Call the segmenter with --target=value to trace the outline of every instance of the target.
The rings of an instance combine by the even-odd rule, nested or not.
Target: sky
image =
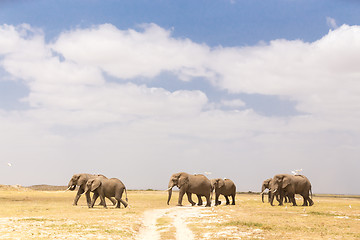
[[[352,0],[232,0],[194,1],[136,0],[132,1],[96,0],[47,0],[19,1],[1,0],[0,8],[0,184],[19,184],[25,186],[40,184],[66,185],[74,173],[98,173],[121,179],[129,189],[166,189],[171,174],[176,172],[207,173],[209,178],[228,178],[234,180],[238,191],[260,191],[262,181],[279,173],[289,173],[298,168],[311,180],[313,193],[359,194],[360,146],[360,2]]]

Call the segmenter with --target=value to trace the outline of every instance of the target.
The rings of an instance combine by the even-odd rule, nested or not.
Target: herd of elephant
[[[192,206],[197,204],[192,200],[192,194],[197,195],[199,206],[203,205],[202,197],[206,197],[206,207],[210,207],[211,203],[212,193],[215,192],[215,206],[220,205],[219,196],[222,195],[226,198],[226,205],[230,205],[229,197],[233,198],[231,204],[235,206],[236,187],[233,181],[229,179],[222,179],[218,178],[209,180],[205,175],[199,174],[190,174],[183,172],[172,174],[168,186],[168,197],[167,204],[169,205],[172,194],[172,188],[176,186],[179,188],[178,206],[182,206],[182,200],[185,193]],[[119,179],[115,178],[109,179],[103,175],[99,174],[74,174],[68,185],[68,190],[74,191],[76,186],[80,186],[74,200],[73,205],[77,205],[79,198],[85,193],[88,207],[92,209],[99,196],[101,200],[100,204],[107,208],[105,198],[108,198],[118,209],[122,203],[125,208],[128,206],[128,199],[125,185]],[[264,181],[262,185],[262,201],[264,202],[263,197],[265,190],[269,188],[269,201],[272,206],[275,197],[281,206],[283,204],[283,199],[288,200],[296,207],[295,194],[300,194],[304,199],[303,206],[312,206],[314,201],[310,198],[311,188],[311,183],[305,176],[301,175],[279,174],[271,178]],[[125,202],[122,198],[124,191],[126,195]],[[90,198],[90,192],[93,192],[93,199]]]

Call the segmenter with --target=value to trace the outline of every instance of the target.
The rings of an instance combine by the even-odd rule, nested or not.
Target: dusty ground
[[[249,194],[237,194],[237,205],[233,206],[204,207],[194,206],[176,207],[177,196],[175,192],[170,206],[166,205],[166,192],[154,191],[128,191],[130,208],[115,209],[112,205],[107,209],[96,205],[94,209],[88,209],[84,198],[80,199],[79,206],[71,206],[75,192],[51,191],[37,191],[16,186],[9,188],[0,188],[0,239],[145,239],[149,240],[162,239],[321,239],[360,239],[360,198],[335,197],[314,197],[315,205],[311,207],[293,206],[288,204],[282,207],[276,206],[272,207],[268,204],[261,202],[260,196]],[[189,204],[184,199],[184,205]],[[303,201],[299,199],[299,204]]]

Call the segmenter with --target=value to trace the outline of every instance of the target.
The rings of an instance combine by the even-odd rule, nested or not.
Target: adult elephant
[[[82,173],[80,174],[74,174],[70,180],[68,184],[68,189],[66,190],[70,190],[72,191],[76,189],[76,186],[80,186],[79,187],[78,191],[74,199],[73,205],[76,206],[80,197],[85,191],[86,184],[89,179],[100,177],[107,179],[104,175],[98,174],[92,174]],[[89,205],[91,202],[90,193],[86,193],[87,204]],[[116,202],[114,199],[113,199],[109,198],[115,206]],[[102,205],[105,203],[103,202],[99,203]]]
[[[270,189],[270,183],[272,179],[273,178],[269,178],[269,179],[264,180],[262,184],[261,191],[262,201],[264,204],[264,197],[265,191],[266,189]],[[284,192],[284,194],[283,198],[285,199],[285,203],[290,202],[290,200],[286,194]],[[270,203],[271,196],[272,192],[270,190],[268,193],[268,202]],[[281,202],[280,201],[280,196],[279,194],[275,194],[275,195],[277,199],[277,201]]]
[[[215,206],[222,204],[220,203],[222,202],[218,200],[220,195],[222,195],[225,197],[226,201],[226,205],[229,205],[230,203],[229,196],[233,197],[232,198],[232,205],[235,205],[235,203],[236,187],[233,181],[229,179],[224,178],[226,179],[216,178],[218,179],[211,179],[211,185],[215,192]]]
[[[90,191],[94,193],[93,198],[91,204],[88,205],[89,208],[93,208],[94,205],[96,200],[99,196],[104,203],[104,208],[107,208],[105,200],[105,197],[109,198],[114,197],[117,201],[116,208],[120,208],[120,203],[124,204],[125,209],[128,205],[127,201],[128,201],[126,189],[125,185],[118,179],[116,178],[107,179],[102,177],[96,177],[98,178],[93,178],[88,180],[86,184],[85,191],[85,193],[89,193]],[[124,190],[126,194],[126,203],[123,199],[122,201],[122,197]]]
[[[191,194],[193,193],[197,195],[199,200],[199,205],[202,205],[201,196],[205,196],[207,202],[206,207],[211,207],[210,193],[211,195],[211,183],[209,179],[205,176],[201,174],[196,174],[194,175],[183,172],[179,172],[181,173],[176,173],[171,176],[168,186],[168,197],[167,204],[169,205],[172,193],[172,187],[177,186],[179,190],[178,206],[182,206],[182,200],[185,193],[187,194],[188,200],[193,207],[196,203],[191,200]]]
[[[274,196],[279,194],[280,198],[279,205],[282,205],[282,200],[283,196],[287,195],[295,207],[296,205],[295,194],[299,194],[304,198],[303,206],[311,206],[314,204],[310,196],[310,192],[312,197],[311,184],[307,177],[301,175],[279,174],[274,176],[272,181],[270,183],[270,191],[272,192],[270,200],[270,204],[273,205]]]

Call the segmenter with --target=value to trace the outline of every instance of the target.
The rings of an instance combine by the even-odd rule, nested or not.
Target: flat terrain
[[[170,206],[166,205],[167,192],[161,191],[128,191],[130,207],[125,209],[116,209],[108,203],[108,209],[96,205],[93,210],[87,208],[84,196],[80,200],[78,206],[71,206],[76,192],[52,191],[42,191],[18,187],[0,187],[0,239],[291,239],[360,239],[360,198],[349,197],[317,196],[312,197],[316,205],[309,207],[298,206],[294,207],[289,204],[271,207],[268,203],[262,203],[259,195],[251,194],[237,194],[237,205],[233,206],[203,207],[190,207],[185,199],[183,203],[188,206],[176,207],[177,193],[173,194]],[[302,204],[302,199],[297,199],[298,204]]]

